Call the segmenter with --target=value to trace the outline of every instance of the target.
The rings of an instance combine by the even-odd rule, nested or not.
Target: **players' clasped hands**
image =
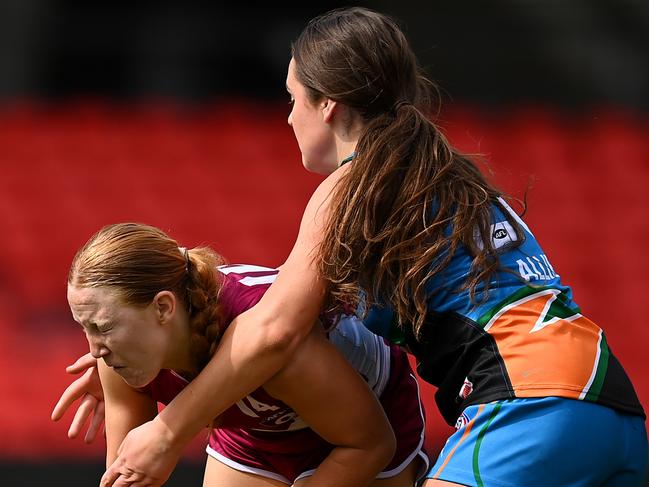
[[[158,438],[164,437],[165,433],[160,431],[165,429],[164,423],[157,417],[153,420],[145,423],[131,430],[126,436],[117,452],[118,456],[114,463],[110,465],[102,477],[100,483],[100,487],[125,487],[129,486],[136,487],[142,486],[155,487],[161,486],[170,476],[181,455],[182,450],[170,450],[160,443],[153,444],[138,438],[147,439],[152,433]],[[147,445],[139,450],[136,445]]]

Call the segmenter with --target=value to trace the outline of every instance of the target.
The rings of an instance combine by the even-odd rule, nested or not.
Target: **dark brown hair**
[[[200,370],[205,366],[215,351],[221,334],[221,324],[218,301],[220,282],[217,277],[216,266],[223,263],[223,259],[210,248],[202,247],[187,250],[179,247],[177,242],[157,228],[140,223],[120,223],[106,226],[97,232],[75,255],[68,275],[68,284],[75,287],[99,287],[106,286],[112,288],[126,305],[145,306],[150,304],[157,293],[164,290],[172,291],[188,311],[192,332],[191,349]]]
[[[417,335],[425,319],[427,297],[436,291],[426,287],[431,277],[446,268],[460,246],[464,246],[474,258],[463,288],[470,290],[471,300],[476,299],[477,288],[488,292],[489,279],[498,266],[498,257],[491,239],[492,207],[501,193],[487,181],[471,159],[453,148],[430,118],[437,95],[434,85],[424,75],[401,29],[391,17],[363,8],[345,8],[325,13],[309,23],[292,46],[297,78],[305,87],[311,102],[326,97],[352,108],[363,118],[364,126],[351,167],[334,189],[317,263],[320,272],[329,284],[329,305],[356,307],[362,292],[368,305],[382,303],[390,305],[396,313],[399,325],[409,324]],[[512,225],[520,237],[522,229],[512,220]]]

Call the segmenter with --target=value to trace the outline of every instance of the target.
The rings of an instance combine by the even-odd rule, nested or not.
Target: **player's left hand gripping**
[[[130,431],[123,441],[118,451],[118,456],[102,477],[99,487],[159,487],[167,480],[179,460],[180,452],[169,445],[166,428],[157,418]]]

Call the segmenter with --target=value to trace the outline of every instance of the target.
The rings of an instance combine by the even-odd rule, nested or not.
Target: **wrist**
[[[162,410],[152,421],[152,423],[156,432],[156,439],[159,443],[159,447],[165,452],[176,451],[181,451],[191,438],[186,438],[181,429],[173,428],[173,422],[164,417]]]

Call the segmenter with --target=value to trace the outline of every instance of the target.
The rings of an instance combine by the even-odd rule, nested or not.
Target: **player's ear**
[[[339,108],[338,102],[325,97],[321,103],[321,108],[323,116],[323,120],[327,123],[330,123],[333,119],[334,115],[338,112]]]
[[[171,318],[176,310],[177,300],[175,295],[170,291],[165,290],[157,293],[153,299],[154,310],[160,323],[167,323]]]

